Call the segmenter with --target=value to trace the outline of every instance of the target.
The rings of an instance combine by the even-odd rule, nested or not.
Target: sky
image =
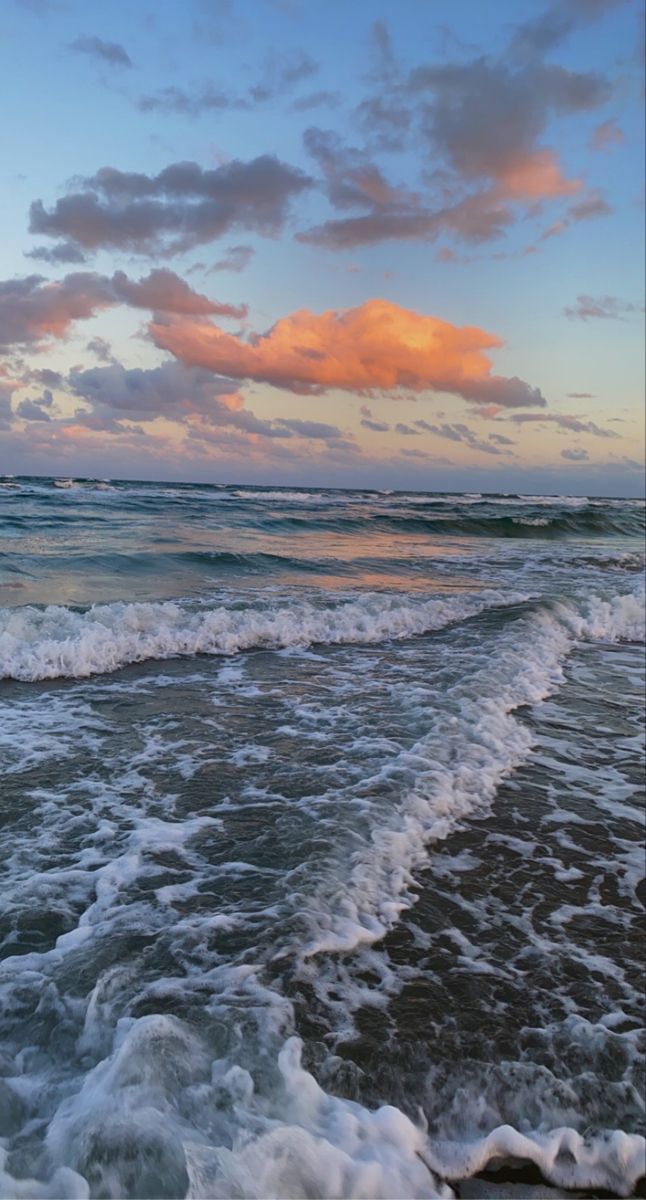
[[[4,92],[0,290],[0,473],[411,489],[641,495],[644,489],[643,4],[633,0],[401,0],[395,5],[377,0],[96,0],[4,0],[0,55]]]

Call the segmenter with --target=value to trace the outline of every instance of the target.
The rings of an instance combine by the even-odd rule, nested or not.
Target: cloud
[[[214,169],[204,170],[196,162],[176,162],[153,176],[106,167],[82,182],[82,189],[60,198],[49,211],[40,200],[33,201],[30,210],[30,232],[55,238],[87,251],[110,248],[136,253],[172,255],[214,240],[235,229],[251,230],[266,236],[274,236],[281,232],[288,217],[292,200],[312,185],[305,173],[265,154],[248,162],[233,160]]]
[[[621,4],[624,0],[559,0],[547,7],[539,16],[518,26],[514,33],[510,48],[511,53],[520,57],[540,55],[552,50],[578,29],[602,17],[604,13]]]
[[[325,190],[333,207],[342,210],[361,208],[369,210],[359,215],[331,219],[297,234],[297,240],[338,250],[390,240],[431,240],[447,232],[468,241],[479,242],[499,236],[514,219],[513,214],[493,191],[485,190],[437,208],[430,207],[427,199],[401,185],[392,185],[365,151],[344,145],[337,134],[313,128],[304,133],[305,148],[316,160],[323,174]]]
[[[100,311],[119,304],[194,317],[213,315],[239,318],[246,314],[247,307],[223,304],[196,293],[179,277],[169,270],[158,268],[139,281],[130,280],[121,270],[110,277],[91,272],[70,273],[60,281],[48,282],[40,275],[32,275],[18,279],[0,281],[0,350],[16,345],[37,347],[46,337],[63,338],[74,321],[90,318]]]
[[[121,422],[150,422],[160,417],[191,427],[196,437],[202,427],[223,426],[238,429],[242,434],[281,439],[291,438],[293,431],[279,426],[274,422],[262,420],[246,409],[231,380],[214,377],[211,372],[170,361],[154,368],[125,368],[119,363],[87,370],[72,369],[67,381],[70,392],[90,405],[89,410],[77,409],[74,419],[75,424],[98,431],[118,432],[131,429]]]
[[[600,427],[591,421],[584,421],[574,415],[564,414],[523,414],[512,414],[508,419],[517,423],[529,423],[533,422],[554,423],[559,427],[572,432],[587,433],[604,438],[616,438],[620,436],[614,432]]]
[[[424,423],[424,428],[442,438],[456,442],[461,442],[474,449],[493,455],[500,455],[501,451],[489,442],[482,441],[469,427],[462,423],[449,424],[445,423],[440,426]]]
[[[340,93],[327,90],[321,90],[316,92],[308,94],[293,101],[290,107],[293,112],[302,112],[309,111],[315,108],[323,107],[330,108],[338,107],[341,102],[341,98]]]
[[[199,116],[206,112],[223,111],[244,106],[228,92],[219,90],[208,84],[196,91],[190,92],[174,85],[169,85],[153,93],[140,96],[136,105],[142,113],[157,112],[195,117]]]
[[[288,94],[297,85],[317,72],[319,65],[303,50],[296,50],[289,54],[273,54],[265,62],[261,76],[256,83],[245,92],[238,93],[215,87],[210,82],[190,91],[170,84],[154,93],[142,95],[136,104],[142,112],[157,111],[196,118],[206,112],[233,110],[248,110]],[[332,93],[320,93],[327,96]]]
[[[406,436],[420,436],[420,431],[404,423],[399,422],[395,426],[395,431],[400,434]]]
[[[62,386],[65,377],[59,373],[48,368],[42,368],[33,370],[28,372],[25,382],[35,381],[43,385],[47,388],[56,388]]]
[[[342,431],[337,427],[325,423],[294,418],[275,418],[277,424],[304,438],[327,441],[344,437]]]
[[[250,379],[299,393],[319,393],[335,388],[359,394],[391,392],[403,387],[412,392],[437,391],[450,392],[474,401],[485,397],[506,407],[545,405],[541,392],[520,380],[490,376],[491,362],[484,351],[501,346],[500,338],[474,327],[458,327],[437,318],[420,314],[376,298],[354,308],[317,314],[302,309],[276,322],[269,331],[246,342],[228,334],[212,323],[174,320],[154,321],[149,328],[154,343],[189,365],[200,366],[238,380]]]
[[[374,420],[369,418],[363,418],[360,423],[362,427],[375,432],[386,432],[390,431],[390,426],[388,423]]]
[[[253,249],[250,245],[239,244],[228,247],[223,258],[219,259],[216,263],[211,266],[209,272],[222,271],[230,271],[238,273],[243,271],[250,261],[254,253]]]
[[[343,209],[368,206],[389,211],[403,207],[414,206],[419,203],[419,197],[402,187],[395,187],[388,183],[379,167],[370,160],[365,151],[346,146],[336,133],[310,127],[303,135],[305,149],[317,162],[324,176],[328,197],[335,208]]]
[[[535,63],[519,67],[481,57],[467,63],[445,64],[413,69],[408,80],[408,90],[421,100],[428,97],[423,119],[424,131],[432,147],[443,155],[462,178],[495,180],[514,193],[534,196],[562,194],[573,186],[560,175],[555,153],[537,142],[550,117],[592,110],[608,98],[609,88],[603,77],[568,70],[560,66]]]
[[[122,68],[132,68],[133,64],[124,47],[118,43],[107,41],[95,36],[80,37],[70,44],[69,48],[74,51],[86,54],[113,67]]]
[[[594,398],[594,394],[586,392],[571,392],[566,394],[568,398],[583,399]]]
[[[423,450],[405,448],[400,451],[400,455],[410,459],[422,460],[427,466],[451,466],[455,465],[453,460],[442,456],[438,456]]]
[[[611,296],[592,297],[581,293],[577,298],[575,305],[567,307],[563,310],[568,319],[573,319],[586,321],[590,319],[607,319],[622,320],[628,314],[643,311],[643,309],[636,305]]]
[[[42,276],[32,275],[19,279],[0,281],[0,350],[9,346],[36,344],[48,336],[59,338],[64,336],[73,321],[88,318],[114,302],[102,277],[87,273],[70,275],[60,282],[48,284]]]
[[[97,335],[86,343],[86,350],[96,356],[102,363],[115,363],[116,361],[112,353],[110,345],[107,340]]]
[[[261,79],[249,89],[249,96],[254,103],[262,103],[288,93],[294,86],[311,77],[318,72],[318,65],[308,53],[302,50],[295,50],[290,53],[278,53],[274,51],[265,62]]]
[[[38,247],[30,251],[25,251],[25,257],[55,265],[64,264],[80,264],[87,261],[87,257],[79,247],[70,242],[62,242],[52,247]]]
[[[68,386],[71,393],[92,405],[94,411],[129,420],[152,420],[160,416],[183,419],[189,414],[197,413],[218,416],[224,407],[228,412],[242,405],[232,381],[215,378],[212,373],[184,367],[176,362],[169,362],[151,369],[135,368],[128,369],[119,363],[87,369],[73,369],[68,376]]]
[[[537,242],[542,242],[556,236],[562,235],[572,226],[582,221],[610,215],[613,211],[600,189],[593,188],[587,190],[577,202],[568,206],[564,216],[555,221],[540,234]]]
[[[48,422],[52,419],[47,409],[53,406],[53,397],[51,392],[47,388],[41,397],[37,399],[26,398],[19,403],[16,409],[16,415],[25,420],[30,421],[41,421]]]
[[[11,400],[13,388],[9,387],[5,384],[0,382],[0,430],[8,430],[12,428],[14,413],[13,413]]]
[[[188,316],[215,315],[237,318],[244,318],[249,310],[246,305],[232,305],[210,300],[205,296],[194,292],[187,283],[173,272],[164,268],[155,268],[148,275],[137,282],[129,279],[121,270],[112,276],[112,286],[117,300],[134,307],[171,312]]]
[[[215,427],[235,430],[242,440],[259,438],[283,441],[295,438],[324,442],[331,447],[355,450],[355,446],[336,425],[288,417],[263,420],[246,408],[233,380],[215,376],[211,371],[168,360],[156,368],[127,368],[117,363],[85,370],[73,369],[67,377],[67,389],[88,405],[88,409],[77,409],[72,421],[76,426],[114,433],[132,431],[131,421],[147,424],[160,418],[180,424],[193,439],[209,441],[209,429]]]
[[[561,451],[561,458],[574,462],[578,462],[589,461],[589,456],[587,451],[582,448],[567,448]]]
[[[395,59],[389,30],[384,22],[376,19],[371,26],[371,33],[378,60],[378,73],[380,78],[389,75],[395,68]]]
[[[541,55],[561,41],[571,31],[600,15],[603,0],[565,0],[542,13],[541,17],[518,28],[510,44],[498,57],[481,55],[465,59],[463,47],[459,60],[424,63],[403,74],[395,62],[385,28],[372,29],[381,55],[377,92],[361,101],[355,114],[373,150],[401,151],[405,146],[428,157],[427,193],[406,196],[396,187],[388,199],[366,196],[363,214],[331,219],[301,233],[299,239],[336,250],[393,239],[434,240],[441,232],[468,242],[483,242],[500,237],[524,215],[537,216],[537,205],[581,194],[581,204],[570,209],[559,232],[577,220],[604,215],[611,210],[598,191],[585,192],[582,178],[567,176],[556,151],[542,140],[552,121],[596,109],[608,99],[611,90],[608,81],[597,73],[576,71],[541,59]],[[346,167],[349,155],[357,158],[358,151],[346,151]],[[337,152],[337,170],[342,156]]]
[[[514,445],[516,444],[515,440],[503,435],[496,433],[490,433],[488,436],[489,440],[499,445]]]
[[[614,119],[610,119],[603,122],[596,127],[593,133],[590,144],[592,149],[598,151],[602,151],[610,149],[613,145],[622,144],[625,140],[623,132]]]

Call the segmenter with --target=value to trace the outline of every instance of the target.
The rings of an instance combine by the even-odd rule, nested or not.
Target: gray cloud
[[[5,430],[11,429],[14,416],[11,399],[12,397],[13,387],[0,382],[0,429]]]
[[[38,369],[28,372],[27,381],[34,381],[39,383],[50,389],[61,386],[64,381],[64,376],[59,373],[48,368]]]
[[[70,49],[90,56],[113,67],[122,68],[132,68],[133,64],[124,47],[118,43],[107,41],[95,36],[80,37],[70,44]]]
[[[101,362],[108,364],[112,364],[118,361],[114,358],[109,342],[100,336],[96,336],[87,342],[86,347],[87,351],[94,354]]]
[[[593,297],[581,293],[577,298],[575,305],[567,307],[563,310],[566,316],[570,319],[586,321],[590,319],[607,319],[622,320],[628,314],[644,311],[640,306],[622,300],[616,297],[610,296]]]
[[[248,110],[286,95],[297,85],[317,72],[319,66],[306,52],[298,50],[289,55],[274,54],[265,62],[262,74],[258,81],[244,92],[237,93],[219,88],[210,82],[190,91],[173,85],[167,86],[154,93],[142,95],[137,102],[138,108],[144,112],[158,111],[191,117],[196,117],[206,112],[233,110]]]
[[[491,376],[481,380],[469,381],[463,387],[462,394],[469,400],[478,405],[488,404],[499,405],[503,407],[546,407],[546,401],[539,388],[535,388],[517,377],[505,377]]]
[[[519,56],[531,56],[545,53],[552,50],[578,29],[600,18],[604,13],[621,4],[624,0],[558,0],[558,2],[547,6],[539,16],[518,26],[512,39],[510,51]]]
[[[141,95],[136,104],[141,112],[159,112],[196,117],[206,112],[225,111],[234,108],[246,107],[228,93],[208,85],[191,92],[174,85],[168,85],[154,93]]]
[[[293,112],[303,112],[322,107],[329,108],[337,107],[341,102],[341,98],[340,93],[326,90],[323,90],[308,94],[293,101],[290,107]]]
[[[501,451],[489,442],[481,441],[469,427],[462,423],[449,424],[445,423],[440,426],[424,423],[424,428],[442,438],[456,442],[461,442],[476,450],[493,455],[500,455]]]
[[[303,420],[296,418],[276,418],[276,423],[301,437],[320,440],[337,439],[343,437],[342,432],[338,427],[315,421]]]
[[[262,419],[244,407],[236,389],[237,381],[213,375],[209,370],[169,361],[155,368],[125,368],[118,363],[84,370],[73,369],[66,380],[69,391],[89,405],[89,410],[77,409],[74,421],[94,430],[113,432],[130,427],[119,424],[125,421],[150,422],[160,417],[183,424],[193,437],[200,437],[208,426],[225,427],[244,435],[255,435],[269,439],[286,440],[295,437],[325,441],[328,445],[354,450],[354,443],[344,439],[340,428],[325,423],[291,418]]]
[[[561,458],[574,462],[578,462],[589,461],[589,456],[587,451],[582,448],[567,448],[561,451]]]
[[[181,278],[169,270],[157,268],[138,281],[131,280],[120,270],[110,278],[93,272],[71,273],[59,281],[49,282],[37,274],[0,282],[0,349],[16,345],[37,345],[48,337],[64,338],[73,322],[89,318],[99,311],[122,303],[134,307],[197,317],[209,314],[239,318],[247,313],[246,307],[224,304],[194,292]]]
[[[519,424],[535,422],[546,423],[552,423],[567,431],[581,433],[587,433],[604,438],[616,438],[621,436],[614,432],[600,427],[591,421],[585,421],[573,415],[565,414],[513,414],[507,419]]]
[[[406,436],[419,436],[419,430],[412,427],[404,423],[399,422],[395,426],[395,431],[400,434]]]
[[[286,222],[293,199],[311,185],[310,177],[267,154],[246,163],[234,160],[214,169],[204,171],[196,162],[177,162],[153,176],[106,167],[82,182],[82,189],[60,198],[49,211],[39,199],[30,207],[30,232],[55,238],[88,251],[113,248],[144,254],[155,253],[171,255],[214,240],[235,229],[252,230],[265,236],[277,236]]]
[[[409,76],[408,87],[413,95],[430,98],[423,117],[424,130],[432,146],[444,156],[459,175],[466,179],[497,179],[538,150],[538,139],[551,115],[564,115],[590,110],[600,105],[609,96],[609,86],[601,76],[576,72],[554,65],[535,64],[515,69],[505,63],[479,58],[469,63],[416,68]]]
[[[375,432],[388,432],[390,429],[390,425],[384,422],[377,421],[369,418],[363,418],[360,423],[362,427]]]
[[[80,264],[87,261],[87,257],[79,247],[70,242],[64,241],[53,247],[38,247],[30,251],[25,252],[25,257],[55,265],[64,264]]]
[[[53,406],[53,397],[51,391],[46,389],[41,397],[36,399],[26,398],[19,403],[16,409],[16,415],[27,421],[41,421],[48,422],[52,419],[47,409]]]
[[[239,244],[228,247],[223,258],[219,259],[210,269],[210,272],[215,271],[230,271],[238,273],[243,271],[250,261],[254,253],[253,247],[243,244]]]

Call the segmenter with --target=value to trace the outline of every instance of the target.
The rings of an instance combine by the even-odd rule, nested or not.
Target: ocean
[[[381,1198],[631,1195],[644,1172],[643,995],[644,503],[636,500],[272,488],[6,477],[0,483],[0,748],[1,759],[0,1194],[6,1197]]]

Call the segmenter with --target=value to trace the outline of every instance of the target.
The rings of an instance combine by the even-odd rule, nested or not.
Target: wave
[[[99,604],[81,612],[61,606],[34,607],[0,610],[0,678],[34,681],[60,677],[81,678],[116,670],[131,663],[202,654],[229,655],[252,649],[280,649],[315,645],[366,644],[417,636],[476,615],[485,609],[523,602],[529,598],[526,593],[486,591],[469,596],[415,601],[411,598],[371,593],[332,606],[318,607],[309,602],[295,602],[272,609],[218,607],[196,610],[181,602]]]
[[[544,700],[564,681],[563,664],[577,641],[642,642],[646,639],[644,587],[606,598],[596,595],[582,597],[579,605],[561,602],[541,606],[506,630],[493,662],[485,655],[483,665],[446,695],[443,713],[436,717],[433,729],[406,753],[406,760],[417,762],[416,781],[408,796],[386,823],[373,829],[369,849],[358,854],[340,908],[331,901],[323,906],[326,916],[322,926],[315,924],[303,957],[356,950],[358,946],[379,941],[410,903],[414,871],[424,862],[428,842],[445,837],[461,818],[490,805],[503,779],[523,761],[532,746],[532,738],[526,726],[513,716],[518,709]],[[396,771],[402,766],[396,759],[389,769]]]
[[[438,534],[499,538],[546,538],[553,539],[563,536],[601,536],[605,535],[642,536],[644,531],[643,513],[638,509],[601,509],[593,506],[547,515],[524,512],[513,515],[484,515],[478,510],[456,515],[426,516],[419,513],[375,513],[375,520],[386,522],[393,528],[403,531],[417,531]]]
[[[529,594],[487,590],[475,594],[425,600],[380,593],[365,593],[353,599],[324,607],[305,601],[286,603],[273,609],[248,607],[192,607],[186,602],[142,602],[95,605],[82,612],[65,606],[25,607],[0,610],[0,678],[33,681],[62,677],[79,678],[114,671],[132,663],[198,655],[230,655],[253,649],[303,648],[313,645],[363,645],[418,636],[477,615],[488,608],[506,607],[528,601]],[[609,600],[594,596],[587,602],[588,616],[561,605],[560,615],[575,637],[644,641],[644,588]]]

